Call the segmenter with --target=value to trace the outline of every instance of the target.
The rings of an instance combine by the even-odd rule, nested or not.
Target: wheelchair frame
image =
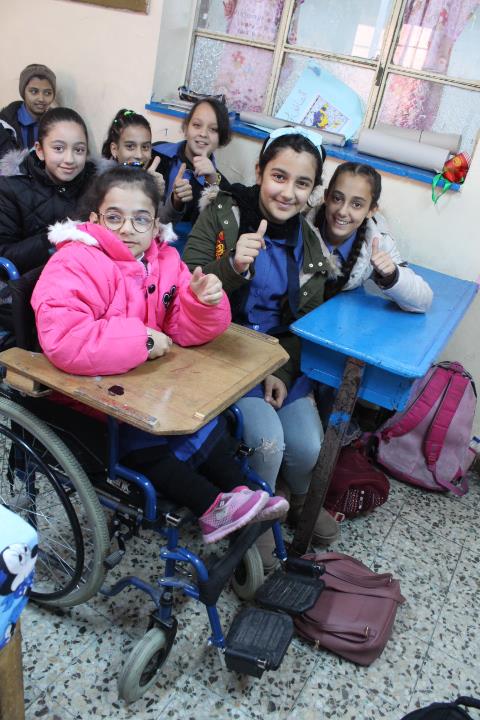
[[[45,593],[34,584],[32,598],[45,605],[68,607],[87,601],[98,591],[111,598],[130,585],[148,595],[154,604],[146,634],[132,650],[118,678],[119,696],[128,702],[133,702],[152,686],[173,645],[177,629],[177,622],[173,613],[174,590],[205,604],[211,631],[208,643],[228,655],[226,667],[260,677],[265,669],[277,669],[289,644],[293,631],[292,619],[286,614],[260,611],[259,626],[267,620],[275,625],[276,647],[265,648],[260,628],[259,642],[251,653],[246,652],[238,625],[232,647],[228,649],[216,604],[223,589],[233,574],[232,586],[241,599],[251,599],[264,580],[262,562],[253,542],[271,526],[274,534],[277,555],[284,570],[292,568],[303,572],[308,564],[307,574],[316,579],[305,583],[314,587],[312,605],[322,588],[316,578],[321,569],[313,564],[288,559],[278,521],[248,525],[237,534],[228,552],[209,569],[198,555],[179,545],[179,530],[194,518],[191,513],[180,512],[171,502],[161,500],[148,477],[129,469],[119,461],[119,420],[108,415],[108,459],[106,463],[108,492],[95,487],[68,446],[48,425],[22,406],[25,388],[20,384],[15,400],[0,396],[0,415],[7,419],[7,424],[0,423],[0,434],[5,440],[4,467],[0,475],[0,501],[16,512],[21,512],[40,534],[38,568],[45,566],[52,572],[66,576],[66,585]],[[135,576],[122,577],[110,589],[103,585],[105,574],[119,563],[125,551],[125,542],[142,527],[152,529],[166,540],[158,555],[164,563],[164,572],[155,586]],[[55,491],[53,496],[65,511],[75,533],[80,528],[81,538],[76,548],[75,564],[44,549],[48,542],[39,523],[45,515],[38,511],[40,488],[46,485]],[[131,504],[125,492],[115,493],[115,485],[125,482],[141,491],[143,500],[139,507]],[[178,578],[177,563],[189,563],[196,576],[196,582]],[[235,421],[235,436],[240,441],[243,431],[241,412],[234,406],[229,409]],[[272,496],[270,487],[252,471],[248,470],[248,478]],[[83,516],[91,535],[85,557],[85,544],[78,514]],[[18,503],[12,502],[16,482],[25,493]],[[113,513],[110,533],[102,506]],[[117,539],[118,549],[110,552],[110,540]],[[249,617],[243,625],[253,626]],[[30,377],[23,367],[22,376]],[[246,456],[242,460],[247,471]]]

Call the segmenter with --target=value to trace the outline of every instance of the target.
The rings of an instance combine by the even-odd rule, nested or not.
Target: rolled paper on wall
[[[255,112],[243,111],[239,113],[239,119],[246,123],[270,129],[277,129],[288,125],[290,126],[301,125],[298,123],[293,123],[290,121]],[[322,137],[323,144],[330,144],[339,146],[343,146],[345,143],[345,136],[340,134],[322,130],[309,126],[305,126],[311,130],[319,133]]]
[[[377,123],[375,129],[382,133],[434,146],[443,148],[448,150],[453,154],[458,153],[462,139],[461,134],[447,133],[439,133],[425,130],[421,130],[399,127],[384,123]]]
[[[360,152],[411,165],[420,168],[437,172],[441,171],[450,154],[448,150],[430,145],[390,135],[371,129],[363,129],[360,134],[357,148]]]

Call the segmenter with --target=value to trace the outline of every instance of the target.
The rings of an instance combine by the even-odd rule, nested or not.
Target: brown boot
[[[312,541],[315,544],[327,545],[335,541],[339,533],[338,523],[334,519],[323,507],[322,507],[315,523]],[[306,495],[292,495],[290,501],[290,510],[288,516],[289,522],[294,525],[297,525],[302,513]]]
[[[262,560],[264,571],[267,574],[274,570],[278,562],[278,558],[273,554],[275,547],[275,543],[273,533],[271,529],[269,529],[258,538],[256,542],[256,546],[260,554]]]

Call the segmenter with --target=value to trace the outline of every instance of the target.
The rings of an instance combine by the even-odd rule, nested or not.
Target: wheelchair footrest
[[[264,607],[283,611],[293,615],[304,613],[314,605],[325,585],[323,581],[314,577],[309,577],[303,574],[287,572],[280,569],[268,577],[267,581],[256,591],[255,600]]]
[[[260,678],[265,670],[276,670],[281,663],[293,635],[293,621],[288,615],[255,608],[247,608],[239,613],[234,619],[226,639],[225,658],[226,666],[230,670]]]

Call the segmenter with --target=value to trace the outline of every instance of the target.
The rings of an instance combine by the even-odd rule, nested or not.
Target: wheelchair
[[[203,559],[179,543],[181,530],[195,520],[192,514],[160,496],[149,479],[120,463],[118,384],[111,385],[102,409],[110,405],[106,424],[46,398],[52,389],[64,393],[68,378],[81,381],[54,368],[43,355],[31,351],[32,334],[21,335],[34,316],[26,300],[39,273],[18,279],[10,263],[0,258],[0,265],[9,272],[13,304],[20,304],[22,327],[16,345],[0,354],[0,364],[5,370],[0,392],[0,502],[29,522],[37,531],[40,538],[35,580],[30,597],[41,605],[66,608],[86,602],[98,592],[111,598],[130,586],[145,593],[153,603],[145,636],[133,647],[118,677],[118,696],[130,704],[153,686],[172,648],[178,628],[173,609],[176,592],[204,604],[212,631],[207,643],[219,650],[227,669],[260,678],[265,670],[278,670],[293,635],[292,615],[306,611],[315,603],[323,588],[322,567],[314,562],[288,557],[278,521],[252,524],[237,532],[226,553],[207,566]],[[109,587],[106,580],[108,572],[121,563],[128,542],[141,528],[156,532],[161,540],[159,552],[163,572],[154,584],[132,575],[123,577]],[[216,604],[229,580],[240,600],[256,600],[256,606],[241,609],[225,637]],[[271,526],[280,567],[264,581],[262,561],[254,544],[256,539]],[[242,422],[240,410],[234,404],[226,412],[239,446],[238,461],[244,464],[249,479],[271,494],[269,486],[248,467],[248,449],[241,444]],[[85,394],[77,388],[70,395],[91,406]],[[135,371],[122,376],[123,386]]]

